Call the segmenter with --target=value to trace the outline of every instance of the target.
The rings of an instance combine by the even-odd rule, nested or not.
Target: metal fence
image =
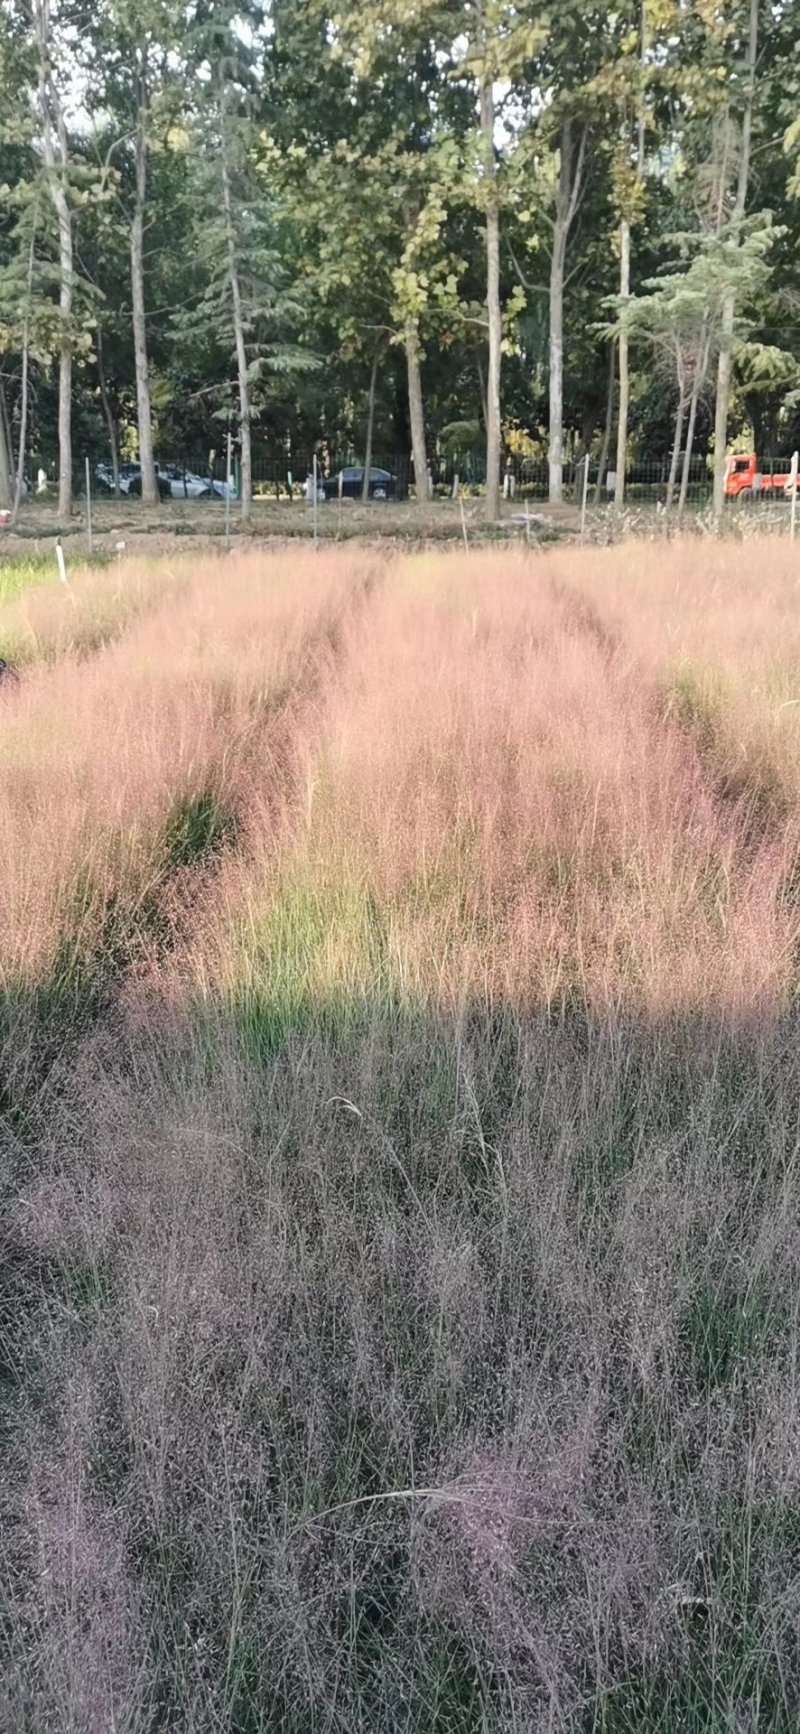
[[[313,471],[313,453],[294,454],[291,461],[256,447],[253,454],[253,480],[255,496],[279,498],[303,496],[307,476]],[[485,451],[478,449],[434,455],[429,462],[428,484],[433,497],[443,498],[459,492],[483,492],[486,479]],[[503,461],[500,478],[505,492],[516,500],[546,502],[551,488],[548,460],[508,455]],[[662,505],[667,501],[670,464],[669,455],[654,459],[632,459],[626,471],[625,498],[629,505]],[[408,454],[377,452],[372,457],[372,468],[385,471],[391,479],[390,495],[401,500],[415,490],[413,462]],[[222,483],[226,480],[226,459],[222,453],[209,464],[209,455],[190,452],[171,455],[168,461],[190,477]],[[685,498],[689,504],[700,508],[711,500],[713,483],[710,459],[701,455],[690,461]],[[615,478],[613,467],[589,457],[588,500],[593,508],[613,501]],[[353,450],[331,450],[316,454],[320,481],[335,477],[343,466],[359,467],[363,461]],[[562,466],[562,487],[565,500],[579,501],[583,494],[586,458],[570,456]],[[49,492],[56,486],[57,466],[32,457],[27,470],[33,496],[39,471],[45,473]],[[113,498],[113,491],[99,480],[97,464],[90,464],[90,484],[94,498]],[[762,471],[765,476],[788,472],[789,458],[763,462]],[[73,476],[75,498],[86,495],[86,471],[83,462]],[[195,499],[198,506],[221,496],[212,490]],[[173,498],[194,499],[188,485],[185,494],[173,489]],[[239,484],[238,459],[234,465],[234,484]],[[765,491],[764,504],[780,495]],[[676,503],[680,486],[680,473],[673,492]]]
[[[291,462],[256,449],[253,454],[253,485],[257,497],[296,497],[304,492],[307,476],[313,472],[313,453],[293,457]],[[445,497],[457,490],[481,492],[486,488],[486,464],[484,451],[470,450],[432,456],[429,460],[429,487],[434,497]],[[546,502],[551,486],[548,460],[508,456],[502,463],[500,477],[503,487],[516,498]],[[626,491],[629,500],[655,503],[666,498],[669,470],[669,459],[633,461],[627,470]],[[385,471],[391,479],[391,495],[402,500],[415,490],[413,461],[407,453],[373,453],[372,469]],[[210,464],[207,456],[189,452],[168,460],[190,476],[224,483],[227,463],[222,455]],[[699,503],[711,496],[712,478],[707,459],[697,458],[690,465],[687,499]],[[316,454],[320,481],[335,477],[342,467],[361,467],[363,459],[354,452]],[[590,459],[590,496],[599,503],[614,496],[614,473],[605,465],[601,474],[597,459]],[[585,459],[581,457],[564,461],[562,475],[564,497],[579,499],[583,486]],[[91,467],[92,493],[111,498],[109,488],[98,484],[95,465]],[[77,498],[85,493],[85,472],[82,465],[75,473],[75,493]],[[234,483],[239,483],[239,464],[234,461]],[[35,459],[30,468],[35,478],[37,468]]]

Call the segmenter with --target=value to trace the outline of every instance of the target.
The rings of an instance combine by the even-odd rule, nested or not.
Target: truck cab
[[[788,490],[791,480],[790,469],[781,467],[780,471],[764,473],[756,454],[731,454],[726,461],[725,495],[730,498],[747,498],[756,494],[772,496]]]

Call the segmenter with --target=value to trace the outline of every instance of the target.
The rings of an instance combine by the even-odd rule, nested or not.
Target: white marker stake
[[[342,510],[343,486],[343,472],[340,468],[338,479],[338,534],[341,538]]]
[[[465,549],[468,554],[469,546],[466,517],[463,498],[459,497],[462,526],[462,531]]]
[[[313,459],[313,524],[314,544],[316,549],[318,541],[318,471],[317,457],[315,452]]]
[[[89,459],[87,455],[85,462],[86,495],[87,509],[87,528],[88,550],[90,556],[92,553],[92,511],[91,488],[90,465]]]
[[[60,539],[61,538],[57,538],[55,548],[60,581],[67,586],[68,580],[65,559]]]
[[[800,464],[800,453],[795,451],[792,458],[790,474],[791,488],[791,504],[790,537],[794,542],[796,534],[797,508],[798,482],[798,471]]]

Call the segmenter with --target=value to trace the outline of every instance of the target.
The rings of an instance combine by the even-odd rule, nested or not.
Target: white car
[[[161,463],[157,466],[160,483],[168,483],[171,497],[178,499],[196,499],[212,495],[223,499],[227,497],[228,485],[226,481],[219,481],[196,474],[175,463]],[[235,498],[235,487],[231,484],[231,498]]]
[[[169,482],[169,491],[172,498],[194,499],[206,496],[211,492],[211,484],[207,478],[203,478],[177,464],[171,463],[161,463],[156,466],[160,482]]]

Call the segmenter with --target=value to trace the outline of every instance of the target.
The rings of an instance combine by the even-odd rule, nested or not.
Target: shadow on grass
[[[548,1728],[610,1734],[755,1729],[787,1734],[798,1726],[800,1534],[790,1468],[798,1303],[796,1244],[800,1059],[797,1018],[749,1027],[687,1015],[657,1024],[571,1005],[538,1014],[475,1001],[452,1015],[386,995],[317,999],[276,979],[256,992],[194,1007],[179,1026],[145,998],[133,1018],[105,1010],[27,1097],[4,1105],[9,1172],[30,1191],[44,1150],[72,1226],[33,1260],[23,1240],[4,1303],[4,1342],[14,1378],[35,1335],[36,1380],[15,1390],[9,1425],[17,1445],[46,1418],[63,1450],[69,1389],[83,1378],[93,1396],[81,1486],[118,1524],[133,1596],[146,1611],[137,1634],[147,1695],[130,1726],[445,1734]],[[195,811],[175,828],[178,860],[218,831]],[[34,1696],[42,1653],[20,1654],[25,1625],[11,1621],[8,1642]],[[34,1016],[52,1026],[53,1004],[39,996]]]

